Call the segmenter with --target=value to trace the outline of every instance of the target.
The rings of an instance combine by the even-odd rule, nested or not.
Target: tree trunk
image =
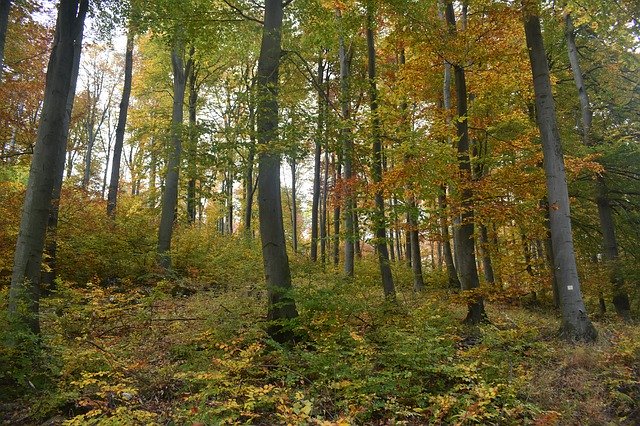
[[[51,202],[45,239],[45,246],[44,267],[41,275],[42,283],[42,294],[46,295],[54,289],[54,281],[57,275],[57,229],[59,214],[59,205],[62,191],[66,154],[66,150],[68,146],[69,133],[69,129],[73,108],[81,58],[83,36],[84,32],[84,24],[74,42],[73,65],[69,93],[67,99],[65,120],[63,124],[63,132],[65,139],[65,143],[60,146],[61,151],[58,159],[59,163],[56,172],[51,198]]]
[[[333,221],[334,228],[333,243],[333,262],[335,266],[339,266],[340,231],[340,213],[341,211],[339,202],[336,202],[334,206]],[[336,190],[341,179],[341,171],[342,169],[341,164],[342,162],[340,152],[336,159],[334,156],[334,195]]]
[[[255,145],[255,112],[253,92],[253,84],[248,88],[249,92],[249,104],[248,108],[249,112],[249,127],[250,125],[249,136],[250,140],[249,149],[247,160],[246,181],[246,194],[244,218],[244,224],[245,234],[247,238],[252,238],[253,234],[252,229],[253,199],[255,190],[254,181],[254,162],[256,150]]]
[[[409,235],[410,244],[407,256],[409,259],[409,253],[411,260],[410,264],[411,264],[414,280],[414,291],[421,291],[425,288],[422,270],[421,253],[419,237],[419,233],[417,225],[418,209],[417,204],[414,197],[410,203],[410,210],[407,215],[408,223],[409,227],[407,231]]]
[[[296,160],[292,159],[290,164],[292,177],[292,186],[291,190],[292,202],[291,206],[292,218],[292,246],[294,253],[298,253],[298,243],[297,202],[296,174]]]
[[[268,330],[272,338],[281,342],[292,341],[294,336],[291,330],[278,321],[295,318],[297,314],[295,303],[291,295],[291,278],[286,248],[282,212],[280,182],[280,155],[275,152],[272,145],[277,142],[278,122],[278,77],[281,46],[283,7],[281,0],[266,0],[265,4],[264,23],[257,75],[258,90],[257,107],[257,128],[258,142],[264,147],[259,154],[259,217],[265,275],[267,285],[269,302],[267,320],[273,321]]]
[[[556,119],[555,106],[551,88],[549,70],[540,25],[537,1],[523,0],[526,38],[534,85],[538,126],[541,134],[549,209],[550,225],[556,277],[558,282],[560,302],[562,314],[562,333],[567,339],[591,341],[595,339],[597,334],[588,317],[582,298],[577,270],[572,234],[568,191],[562,151]]]
[[[311,219],[311,240],[310,257],[311,261],[316,262],[318,255],[318,224],[320,197],[321,161],[321,155],[322,141],[324,133],[324,114],[325,108],[323,84],[324,72],[324,62],[321,51],[318,60],[317,82],[318,84],[317,109],[317,121],[314,156],[314,172]]]
[[[171,130],[171,147],[167,164],[167,169],[165,181],[158,238],[157,252],[159,265],[166,269],[171,268],[170,249],[178,197],[178,192],[180,161],[182,146],[182,133],[185,91],[186,87],[186,77],[189,72],[190,60],[184,67],[184,45],[182,41],[176,41],[171,53],[173,76],[173,104]]]
[[[109,188],[107,199],[107,214],[114,219],[116,213],[117,199],[119,186],[121,161],[126,125],[128,114],[128,109],[132,83],[133,59],[134,37],[133,31],[130,29],[128,34],[126,47],[124,77],[124,83],[116,131],[114,150]]]
[[[11,0],[0,0],[0,82],[3,76],[4,62],[4,52],[8,22],[11,6]]]
[[[625,319],[629,318],[630,305],[628,296],[624,288],[624,281],[618,260],[618,247],[612,211],[604,177],[598,176],[596,183],[596,200],[600,222],[600,227],[603,237],[604,255],[607,262],[612,267],[610,280],[613,288],[613,302],[617,313]],[[565,33],[570,63],[581,107],[583,143],[587,146],[591,145],[595,142],[592,133],[592,110],[584,82],[575,40],[575,32],[570,14],[565,14]]]
[[[57,175],[62,173],[62,167],[67,138],[65,132],[65,122],[67,118],[67,102],[72,84],[75,44],[82,30],[88,6],[88,0],[61,0],[58,9],[58,16],[54,41],[47,71],[45,94],[31,165],[15,253],[9,300],[9,310],[12,315],[16,315],[34,334],[39,334],[39,305],[42,256],[54,185]],[[26,312],[21,311],[23,303],[26,308]]]
[[[463,182],[462,197],[462,212],[459,225],[454,228],[454,243],[458,261],[457,268],[462,290],[472,291],[479,287],[479,281],[476,264],[474,236],[474,226],[473,193],[470,187],[466,182],[471,178],[471,166],[469,152],[469,145],[467,99],[467,94],[464,67],[460,64],[453,64],[457,99],[457,112],[458,118],[456,122],[458,141],[457,146],[459,173]],[[465,322],[475,324],[486,319],[482,297],[475,294],[468,304],[468,312]],[[447,23],[452,34],[456,33],[456,26],[453,2],[447,2],[445,14]]]
[[[480,232],[479,245],[482,261],[483,269],[485,280],[488,284],[493,285],[495,282],[494,273],[489,247],[490,245],[488,237],[488,233],[487,228],[484,224],[480,224]]]
[[[370,107],[372,118],[372,138],[373,148],[372,171],[372,179],[375,184],[379,184],[382,180],[382,142],[380,122],[378,111],[378,94],[376,80],[376,55],[374,42],[373,21],[373,7],[370,2],[367,6],[367,27],[366,31],[367,45],[368,69],[370,100]],[[386,240],[384,201],[382,189],[377,189],[375,195],[375,203],[376,209],[373,215],[373,224],[375,232],[377,250],[383,288],[385,296],[390,299],[395,300],[395,288],[391,271]]]
[[[354,273],[354,261],[355,255],[354,238],[355,238],[353,217],[354,213],[352,164],[353,162],[353,139],[350,122],[351,116],[350,81],[350,63],[344,41],[344,37],[341,33],[339,40],[340,87],[341,121],[341,128],[340,135],[342,140],[344,175],[343,185],[345,198],[344,203],[345,232],[344,263],[344,268],[345,274],[349,277],[353,277]],[[342,22],[341,13],[339,9],[335,12],[341,25]]]
[[[329,159],[328,151],[328,138],[325,138],[324,161],[324,171],[323,182],[321,215],[319,232],[320,236],[320,256],[323,268],[326,262],[327,244],[328,243],[327,236],[327,212],[328,190]]]
[[[197,148],[199,136],[197,126],[197,111],[198,93],[196,67],[192,66],[188,77],[189,83],[188,111],[189,113],[189,142],[187,150],[187,156],[188,164],[187,168],[188,174],[187,197],[187,217],[190,224],[196,223],[196,203],[197,205],[196,192],[197,164]],[[192,47],[191,52],[191,56],[193,56],[194,50]]]
[[[443,255],[448,277],[449,285],[453,288],[460,288],[461,286],[457,273],[451,248],[451,241],[448,221],[446,215],[447,204],[446,203],[446,188],[441,185],[441,193],[438,197],[438,207],[441,212],[439,220],[440,224],[440,231],[442,238],[442,245]]]

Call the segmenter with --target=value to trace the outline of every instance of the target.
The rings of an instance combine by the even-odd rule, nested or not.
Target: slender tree
[[[382,139],[378,105],[378,97],[376,67],[376,56],[374,36],[373,5],[371,1],[367,4],[367,26],[366,30],[368,65],[369,91],[369,99],[372,118],[372,140],[373,146],[372,177],[374,184],[379,184],[382,180]],[[385,212],[384,210],[385,204],[382,190],[379,186],[375,193],[375,211],[373,217],[377,251],[384,293],[387,298],[395,299],[395,287],[390,267],[389,254],[386,242]]]
[[[133,56],[134,40],[133,31],[129,29],[127,40],[125,56],[124,77],[124,82],[122,96],[120,104],[118,120],[116,130],[114,150],[109,188],[107,199],[107,214],[111,217],[115,217],[120,176],[120,170],[125,131],[128,113],[129,101],[131,92],[133,64]]]
[[[537,0],[523,0],[524,25],[534,86],[536,105],[536,116],[542,142],[547,191],[549,218],[556,276],[558,283],[559,296],[562,315],[562,335],[568,339],[590,341],[595,339],[597,334],[587,315],[581,292],[576,263],[571,225],[569,199],[563,155],[556,118],[555,105],[551,87],[549,68],[541,30],[539,14],[539,4]]]
[[[282,213],[280,175],[281,154],[274,147],[278,137],[278,82],[281,51],[283,4],[281,0],[265,0],[264,22],[257,74],[257,140],[263,147],[259,156],[258,196],[260,231],[265,274],[269,302],[267,319],[273,322],[268,331],[275,340],[284,342],[293,340],[293,333],[282,324],[281,320],[291,319],[297,317],[297,310],[293,299],[290,294],[291,288],[291,277],[286,248]]]
[[[325,109],[324,92],[324,59],[321,51],[318,58],[317,77],[317,120],[314,153],[314,178],[313,183],[311,229],[311,238],[310,259],[316,263],[318,256],[318,241],[320,196],[321,180],[321,163],[322,145],[324,133],[324,113]]]
[[[10,291],[9,310],[14,315],[21,311],[21,305],[26,305],[26,316],[17,315],[34,333],[39,334],[39,309],[41,266],[46,231],[55,180],[58,173],[62,173],[60,165],[65,163],[59,158],[64,156],[66,138],[64,125],[67,115],[67,101],[72,83],[75,45],[82,31],[89,3],[88,0],[61,0],[58,9],[55,37],[47,71],[45,93],[36,142],[33,154],[14,258],[14,264]]]
[[[463,210],[460,219],[460,223],[454,229],[454,240],[456,255],[458,262],[456,266],[462,290],[470,291],[479,288],[479,279],[477,271],[474,238],[474,226],[473,193],[467,182],[471,177],[471,165],[469,151],[469,142],[467,100],[467,93],[464,68],[462,64],[453,64],[457,103],[457,117],[456,124],[458,141],[457,145],[458,165],[460,176],[463,182],[463,188],[461,192]],[[468,312],[465,322],[470,323],[477,323],[483,321],[486,317],[482,297],[475,294],[468,304]],[[450,34],[456,35],[456,22],[453,2],[449,1],[446,6],[445,14]]]
[[[613,288],[613,303],[617,313],[625,319],[629,318],[630,305],[629,298],[624,288],[624,280],[618,259],[619,253],[612,208],[604,175],[598,175],[596,179],[596,202],[598,210],[600,228],[603,238],[604,257],[612,268],[610,280]],[[570,63],[580,103],[582,123],[582,137],[584,145],[589,146],[596,142],[592,130],[592,122],[593,114],[590,101],[584,80],[575,39],[576,34],[571,15],[568,12],[565,16],[565,35]]]
[[[173,75],[173,103],[171,129],[171,144],[167,166],[164,190],[162,198],[162,204],[157,251],[159,264],[167,270],[171,267],[170,249],[178,197],[178,190],[180,162],[182,147],[182,130],[184,110],[184,101],[186,86],[186,79],[192,65],[191,57],[186,64],[184,60],[185,50],[184,41],[177,35],[171,54]]]

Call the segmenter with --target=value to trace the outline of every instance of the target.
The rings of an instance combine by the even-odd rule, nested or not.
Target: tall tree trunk
[[[178,197],[178,192],[180,161],[182,146],[182,132],[184,108],[184,100],[186,85],[186,77],[190,71],[191,59],[187,63],[186,70],[184,63],[184,41],[176,40],[171,53],[173,76],[173,103],[171,129],[171,147],[169,153],[162,203],[161,216],[158,237],[158,243],[157,252],[159,265],[166,269],[171,268],[170,249]]]
[[[91,174],[91,168],[93,149],[94,144],[95,140],[95,134],[93,124],[93,118],[91,117],[93,114],[93,109],[94,108],[90,107],[90,117],[87,118],[86,128],[87,132],[87,148],[84,160],[85,165],[82,182],[82,189],[87,190],[90,182]],[[89,103],[91,102],[91,99],[88,99]]]
[[[345,46],[344,37],[341,33],[339,40],[340,87],[341,121],[341,128],[340,135],[342,140],[344,184],[345,204],[344,219],[345,217],[345,249],[344,270],[347,276],[353,277],[354,273],[354,260],[355,254],[354,239],[355,235],[354,230],[354,223],[353,178],[352,168],[353,158],[353,139],[350,122],[351,116],[350,79],[350,61]],[[339,22],[342,23],[341,13],[338,8],[336,12]]]
[[[197,161],[197,148],[199,136],[197,126],[197,112],[198,92],[196,66],[192,66],[188,77],[189,91],[188,103],[189,121],[189,142],[187,150],[187,158],[188,162],[187,171],[188,176],[187,195],[187,213],[188,223],[193,224],[196,220],[196,206],[197,200],[196,195]],[[194,50],[192,47],[191,52],[191,56],[193,56]]]
[[[119,187],[121,162],[128,111],[132,82],[133,60],[134,36],[133,30],[129,29],[127,40],[125,57],[124,78],[124,83],[117,124],[114,149],[108,195],[107,198],[107,214],[114,219],[116,211],[118,191]]]
[[[4,62],[4,51],[9,18],[11,6],[11,0],[0,0],[0,82],[3,76]]]
[[[324,159],[324,171],[323,182],[321,214],[319,234],[320,234],[320,256],[323,268],[326,262],[327,244],[328,243],[327,236],[328,236],[327,229],[327,219],[328,221],[327,212],[328,190],[329,160],[328,138],[325,138]]]
[[[338,266],[340,257],[339,255],[340,243],[340,214],[341,210],[339,201],[334,204],[333,221],[334,228],[333,243],[333,262],[335,266]],[[340,153],[339,152],[336,159],[334,156],[334,195],[336,190],[341,179],[342,162]]]
[[[596,180],[596,201],[598,209],[601,230],[603,237],[604,255],[607,262],[612,267],[610,280],[613,288],[613,302],[617,313],[625,319],[629,318],[630,305],[628,296],[624,288],[624,280],[618,260],[619,255],[613,215],[605,180],[603,176],[598,176]],[[584,82],[575,39],[575,32],[570,14],[565,14],[565,33],[570,63],[581,107],[583,143],[587,146],[591,145],[595,142],[592,133],[592,111],[587,91]]]
[[[244,218],[244,224],[245,234],[247,238],[252,238],[253,234],[252,227],[253,203],[255,189],[254,182],[254,162],[256,150],[255,131],[255,111],[253,91],[253,81],[251,85],[248,89],[249,93],[249,104],[248,108],[249,112],[249,124],[250,128],[249,133],[249,149],[247,159],[246,182],[246,194]]]
[[[449,230],[449,221],[447,217],[447,203],[446,194],[447,190],[445,185],[441,185],[440,189],[440,193],[438,197],[438,208],[441,213],[439,220],[440,230],[442,238],[442,246],[444,259],[450,286],[454,288],[460,288],[461,286],[458,276],[451,247],[451,240]],[[451,119],[449,111],[451,110],[451,64],[445,61],[444,65],[443,96],[443,107],[446,112],[446,125],[450,125]],[[452,142],[448,140],[449,146]]]
[[[467,182],[471,177],[471,167],[469,151],[469,145],[467,99],[467,94],[464,67],[460,64],[453,64],[457,99],[457,112],[458,118],[456,122],[458,140],[457,147],[459,171],[463,186],[461,193],[463,210],[460,219],[460,224],[454,228],[454,243],[458,261],[457,268],[462,290],[469,291],[479,287],[479,281],[476,264],[474,233],[473,193]],[[468,304],[468,312],[465,322],[470,323],[479,323],[486,318],[482,296],[475,296]],[[451,34],[456,34],[456,22],[453,4],[450,0],[446,6],[445,16]]]
[[[370,107],[372,118],[372,138],[373,148],[372,171],[372,176],[374,184],[379,184],[382,180],[382,140],[380,122],[378,111],[378,95],[376,79],[376,54],[374,40],[373,6],[370,1],[367,6],[367,27],[366,31],[367,45],[368,69],[370,103]],[[373,217],[373,224],[375,232],[377,250],[383,288],[385,296],[390,299],[395,299],[395,287],[391,271],[388,251],[386,241],[384,202],[382,188],[377,188],[375,195],[375,204],[376,208]]]
[[[56,172],[51,198],[52,199],[47,223],[47,227],[45,239],[45,249],[44,264],[46,265],[41,274],[43,295],[46,295],[54,289],[54,281],[57,275],[57,229],[59,214],[59,205],[62,192],[66,154],[69,136],[69,128],[71,120],[80,65],[84,30],[84,24],[74,42],[74,47],[72,72],[70,86],[66,104],[66,114],[62,129],[65,139],[65,143],[60,146],[61,151],[58,159],[59,163]]]
[[[324,61],[321,50],[318,60],[317,77],[318,88],[317,103],[317,121],[314,156],[314,173],[311,220],[311,244],[310,255],[311,261],[316,262],[318,255],[318,224],[320,197],[321,161],[321,155],[322,141],[324,133],[324,115],[325,107],[323,82],[324,74]]]
[[[34,333],[39,334],[39,305],[42,256],[54,185],[57,175],[63,173],[64,155],[67,138],[65,131],[67,116],[67,102],[72,84],[75,44],[80,36],[88,7],[88,0],[60,0],[55,37],[47,71],[44,100],[31,165],[14,258],[14,262],[9,299],[9,312],[14,315]],[[23,302],[27,312],[18,312]]]
[[[227,176],[226,193],[226,205],[227,207],[226,220],[227,223],[226,230],[229,236],[233,235],[234,228],[233,225],[233,189],[234,177],[233,173],[230,169]]]
[[[593,341],[597,334],[588,317],[582,298],[577,270],[572,234],[568,191],[562,149],[556,119],[555,105],[552,93],[548,65],[541,31],[537,0],[523,0],[526,39],[527,43],[534,85],[537,119],[542,141],[551,233],[555,270],[559,288],[559,293],[562,315],[562,333],[567,339]]]
[[[291,278],[285,240],[282,212],[280,182],[280,156],[273,148],[273,144],[277,143],[278,121],[278,77],[281,48],[283,5],[281,0],[265,0],[264,24],[258,66],[257,130],[258,142],[264,147],[259,154],[259,203],[259,217],[265,275],[267,285],[269,302],[267,319],[273,322],[267,331],[275,340],[283,342],[293,340],[293,333],[278,321],[297,317],[295,302],[291,296]]]
[[[292,246],[294,253],[298,253],[298,248],[297,207],[297,203],[296,172],[297,174],[296,168],[297,164],[295,159],[291,159],[290,167],[291,167],[292,182],[291,193],[292,201],[291,205],[292,221]]]

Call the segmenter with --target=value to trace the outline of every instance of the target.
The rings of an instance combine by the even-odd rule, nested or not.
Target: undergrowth
[[[21,345],[0,345],[0,380],[4,423],[11,424],[153,424],[283,424],[336,425],[359,424],[485,424],[490,425],[639,424],[640,333],[636,327],[605,316],[597,325],[601,336],[596,344],[573,346],[556,339],[558,320],[550,307],[527,308],[503,302],[489,303],[488,314],[492,323],[474,327],[461,325],[466,306],[447,288],[446,277],[437,272],[427,273],[428,289],[419,295],[411,291],[411,272],[405,265],[395,265],[394,274],[400,291],[395,305],[384,301],[373,261],[366,259],[358,263],[354,281],[347,280],[329,266],[325,269],[300,258],[292,259],[296,300],[300,316],[292,324],[304,338],[290,346],[280,346],[265,335],[266,296],[262,284],[260,251],[254,244],[241,240],[208,235],[206,230],[191,229],[179,231],[173,253],[176,275],[165,280],[151,271],[109,282],[97,275],[86,281],[61,280],[42,306],[43,339],[36,341],[27,336],[9,336],[9,327],[1,326],[2,341],[21,341]],[[210,241],[202,248],[193,241]]]

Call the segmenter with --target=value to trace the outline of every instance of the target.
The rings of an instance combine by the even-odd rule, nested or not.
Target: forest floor
[[[155,281],[153,286],[137,286],[124,282],[108,285],[98,282],[80,286],[61,283],[57,291],[43,302],[43,343],[38,351],[26,345],[4,348],[3,357],[12,357],[8,369],[0,372],[0,413],[3,424],[137,424],[188,425],[244,424],[268,425],[429,424],[640,425],[640,328],[636,325],[626,324],[609,315],[594,319],[600,336],[594,344],[570,344],[556,337],[560,319],[550,305],[501,302],[487,302],[488,324],[467,327],[460,322],[466,316],[464,300],[443,286],[440,274],[427,274],[428,290],[418,295],[410,290],[410,272],[401,264],[395,269],[399,292],[396,305],[384,301],[375,274],[375,264],[367,260],[359,264],[354,283],[304,261],[293,261],[295,295],[300,316],[293,324],[301,340],[292,346],[282,346],[265,337],[265,293],[259,279],[248,279],[240,266],[226,265],[228,278],[221,284],[186,277]]]

